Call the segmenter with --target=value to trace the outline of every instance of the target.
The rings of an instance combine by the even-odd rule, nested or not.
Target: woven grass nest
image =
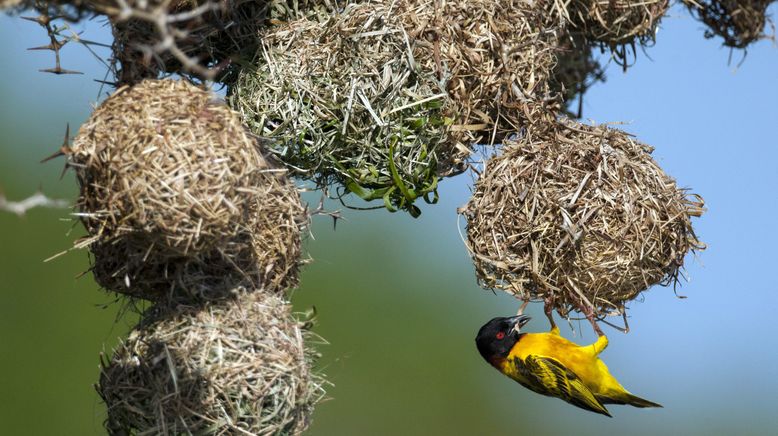
[[[296,283],[296,269],[300,254],[300,230],[307,220],[298,192],[285,176],[286,171],[271,166],[242,126],[238,115],[214,100],[213,94],[182,81],[147,80],[134,87],[122,87],[98,107],[76,136],[68,157],[68,165],[75,169],[81,192],[76,207],[90,236],[79,244],[91,247],[94,257],[94,271],[97,281],[110,290],[153,299],[175,287],[186,289],[194,283],[216,279],[230,271],[249,278],[255,286],[285,288]]]
[[[241,112],[255,134],[275,140],[274,150],[291,169],[322,186],[336,184],[366,200],[382,199],[389,210],[405,209],[415,216],[420,212],[413,203],[419,198],[435,202],[438,178],[460,172],[474,142],[491,142],[518,128],[526,118],[526,102],[547,92],[546,80],[553,63],[553,51],[545,45],[554,33],[539,31],[542,14],[521,1],[464,1],[439,3],[403,0],[395,2],[369,2],[345,5],[344,9],[300,19],[269,29],[263,36],[263,46],[257,57],[255,69],[244,71],[231,91],[231,105]]]
[[[561,17],[575,29],[583,34],[588,40],[599,43],[610,48],[616,61],[626,67],[628,60],[627,47],[634,46],[635,42],[644,45],[653,43],[656,29],[660,20],[667,12],[670,6],[669,0],[573,0],[568,2],[552,1],[552,8],[555,14]]]
[[[744,1],[728,0],[683,0],[691,12],[709,28],[705,32],[705,38],[720,37],[724,40],[723,44],[730,47],[743,49],[752,43],[764,37],[764,29],[769,20],[767,9],[774,0],[748,0]]]
[[[701,197],[691,195],[664,172],[651,157],[652,148],[635,140],[627,133],[604,126],[588,126],[567,119],[554,125],[533,127],[514,140],[506,141],[502,154],[489,160],[476,185],[471,199],[462,211],[467,220],[467,239],[480,284],[487,288],[504,290],[524,300],[543,300],[565,316],[572,309],[602,317],[607,314],[623,313],[625,304],[654,284],[668,284],[677,280],[686,253],[704,247],[695,237],[690,218],[703,214]]]
[[[323,396],[322,378],[311,370],[313,355],[303,344],[311,337],[291,314],[289,306],[283,299],[262,293],[236,290],[235,299],[199,308],[180,306],[174,309],[162,308],[143,321],[115,351],[110,360],[103,359],[98,392],[107,406],[108,417],[106,423],[109,433],[117,435],[164,434],[212,434],[297,435],[307,427],[315,403]]]

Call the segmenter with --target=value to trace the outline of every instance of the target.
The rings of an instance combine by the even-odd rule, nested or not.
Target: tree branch
[[[9,201],[3,193],[0,193],[0,211],[3,211],[13,213],[20,217],[25,215],[29,210],[37,207],[56,208],[67,208],[71,206],[70,202],[68,200],[60,199],[53,199],[49,198],[39,191],[33,195],[20,201]]]

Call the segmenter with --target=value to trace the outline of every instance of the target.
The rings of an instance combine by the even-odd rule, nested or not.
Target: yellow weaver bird
[[[476,345],[483,358],[499,371],[536,393],[559,398],[575,406],[600,414],[611,416],[603,404],[625,404],[643,408],[662,406],[631,394],[611,375],[606,365],[598,356],[608,345],[608,338],[602,334],[592,345],[580,346],[562,337],[554,324],[548,333],[522,333],[519,329],[530,320],[530,316],[520,315],[512,317],[497,317],[482,326],[476,338]]]

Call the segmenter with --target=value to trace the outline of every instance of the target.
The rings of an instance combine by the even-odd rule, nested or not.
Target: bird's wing
[[[544,356],[530,355],[523,360],[517,357],[513,359],[517,369],[529,384],[525,386],[538,393],[559,398],[578,407],[594,412],[611,416],[607,410],[577,375],[567,368],[556,359]]]

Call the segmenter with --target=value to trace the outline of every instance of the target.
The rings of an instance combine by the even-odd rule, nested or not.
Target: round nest
[[[292,21],[265,34],[258,69],[242,73],[232,93],[232,106],[240,110],[253,132],[270,138],[276,143],[273,147],[287,165],[324,186],[336,181],[365,200],[383,199],[390,210],[405,209],[417,214],[419,209],[412,204],[419,196],[433,202],[440,173],[448,173],[461,152],[446,140],[447,121],[442,110],[448,97],[432,75],[418,70],[413,62],[412,47],[396,17],[383,5],[351,4],[342,13],[327,17],[322,22],[306,19]]]
[[[240,117],[224,105],[214,101],[212,94],[183,81],[147,80],[136,86],[121,88],[101,105],[81,128],[69,152],[68,166],[74,168],[81,190],[76,209],[90,236],[81,245],[93,245],[96,279],[105,285],[113,282],[141,286],[132,290],[120,285],[108,289],[142,296],[159,284],[167,293],[172,284],[157,273],[163,270],[177,278],[193,264],[202,265],[217,277],[222,271],[237,267],[249,277],[258,277],[254,284],[263,287],[279,284],[284,288],[291,284],[283,278],[296,269],[300,254],[300,233],[307,220],[298,192],[285,176],[285,170],[272,167],[261,154],[257,145],[241,125]],[[218,265],[210,264],[222,257]]]
[[[554,2],[552,7],[557,15],[562,17],[574,28],[583,33],[588,40],[610,47],[616,61],[625,67],[628,55],[626,46],[633,46],[636,40],[642,45],[647,45],[653,43],[657,26],[660,20],[667,12],[670,6],[669,0],[572,0],[565,5],[559,2]]]
[[[566,35],[560,39],[560,45],[557,56],[557,62],[549,82],[550,89],[560,95],[567,107],[566,112],[570,115],[580,118],[582,116],[583,98],[588,89],[596,83],[605,81],[605,74],[604,69],[594,54],[595,48],[578,31]],[[577,107],[572,107],[573,102],[577,99],[578,103]]]
[[[709,28],[705,32],[705,38],[712,38],[718,36],[724,39],[723,45],[742,49],[765,36],[763,31],[766,24],[769,20],[767,13],[767,9],[774,0],[683,0],[691,12]]]
[[[250,60],[256,52],[260,42],[259,31],[267,25],[269,4],[268,0],[229,0],[214,2],[194,0],[172,0],[166,10],[160,8],[163,2],[156,0],[145,2],[135,0],[127,2],[129,13],[111,3],[92,5],[95,12],[107,15],[112,23],[114,41],[112,50],[119,65],[116,80],[119,85],[133,84],[147,78],[156,78],[161,74],[180,74],[201,79],[214,79],[221,82],[228,83],[234,80],[241,60]],[[156,18],[165,17],[164,33],[160,33]]]
[[[427,2],[403,0],[394,3],[374,2],[347,5],[344,10],[293,21],[271,29],[263,35],[263,47],[257,57],[255,70],[245,70],[231,89],[231,105],[241,112],[254,133],[275,140],[274,150],[289,167],[322,186],[335,182],[366,200],[382,199],[389,210],[404,209],[416,216],[419,212],[413,201],[419,198],[435,202],[438,178],[459,173],[473,143],[495,141],[518,128],[528,115],[523,112],[527,102],[539,95],[547,95],[546,80],[553,63],[553,51],[543,44],[554,35],[536,28],[542,16],[522,1],[500,1],[497,8],[493,1],[446,2],[438,8]]]
[[[544,300],[565,316],[571,308],[599,316],[622,312],[626,303],[654,284],[668,284],[677,281],[687,251],[704,248],[694,235],[690,217],[703,214],[701,197],[691,196],[663,171],[651,157],[652,148],[635,140],[627,133],[603,126],[587,126],[567,119],[556,125],[540,126],[528,130],[515,140],[506,141],[503,154],[489,160],[476,185],[471,199],[462,212],[467,220],[468,247],[473,257],[479,282],[483,287],[504,290],[524,300]]]
[[[315,356],[313,350],[304,346],[304,341],[312,337],[291,314],[290,307],[283,299],[262,293],[236,290],[235,299],[201,307],[152,308],[151,315],[142,321],[116,350],[110,360],[103,359],[98,392],[107,406],[106,427],[110,434],[237,434],[280,435],[299,434],[307,428],[315,403],[323,396],[322,379],[310,369]]]

